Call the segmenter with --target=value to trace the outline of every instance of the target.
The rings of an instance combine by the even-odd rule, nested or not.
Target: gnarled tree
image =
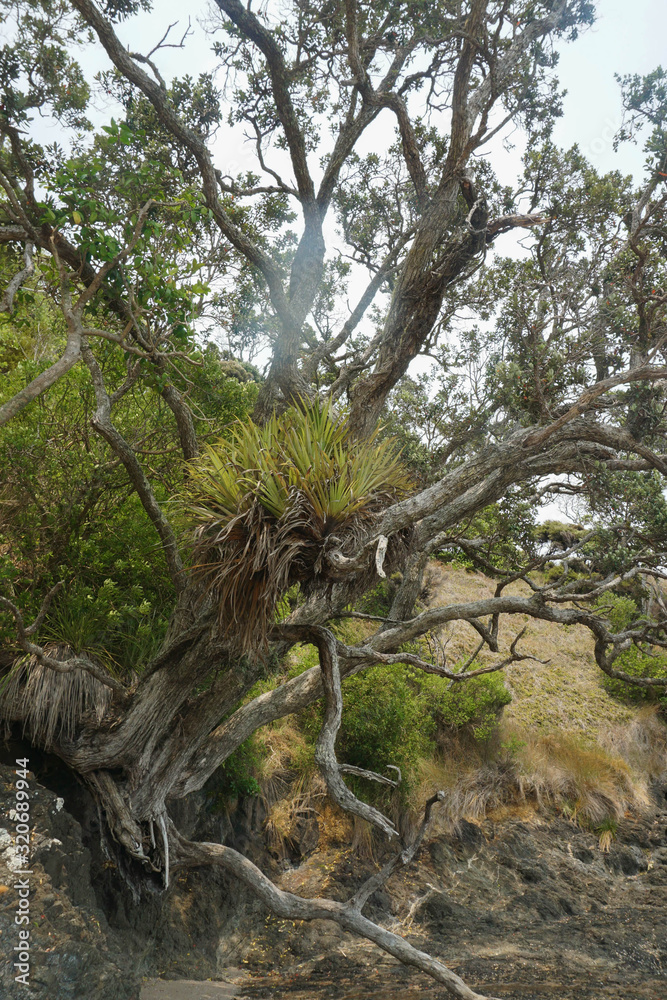
[[[517,614],[591,630],[598,664],[608,676],[651,687],[665,680],[629,677],[615,661],[631,644],[667,645],[666,619],[646,617],[617,632],[594,602],[624,581],[662,577],[667,547],[662,479],[665,474],[667,148],[663,74],[621,81],[628,124],[647,127],[647,176],[639,183],[596,172],[576,148],[561,152],[550,140],[559,107],[555,49],[593,21],[593,5],[582,0],[327,1],[264,5],[257,13],[237,0],[217,0],[208,24],[225,86],[223,99],[210,75],[165,82],[159,67],[166,38],[146,53],[125,44],[141,1],[14,0],[13,29],[2,50],[0,128],[3,360],[10,388],[0,408],[6,439],[5,536],[15,551],[3,555],[4,618],[10,651],[26,657],[4,687],[1,713],[78,773],[101,806],[111,836],[139,868],[169,874],[186,866],[221,865],[251,888],[275,913],[294,919],[330,918],[429,974],[460,998],[479,998],[452,971],[364,917],[364,904],[386,878],[415,857],[438,796],[428,802],[416,840],[403,844],[394,823],[348,790],[335,754],[344,676],[380,663],[405,662],[458,682],[524,657],[517,636],[503,659],[498,637]],[[316,757],[333,800],[375,824],[397,848],[385,868],[346,903],[303,899],[278,889],[256,866],[226,845],[188,842],[170,820],[166,803],[198,789],[254,731],[323,697],[327,705]],[[116,513],[110,497],[135,500],[159,548],[150,557],[164,570],[163,601],[172,603],[166,634],[140,648],[130,670],[113,667],[111,651],[47,641],[73,541],[93,537]],[[474,535],[476,515],[520,490],[535,504],[560,492],[578,495],[600,518],[590,533],[512,566],[488,537]],[[337,413],[340,448],[366,448],[384,418],[402,438],[413,467],[411,487],[381,477],[368,488],[366,506],[336,493],[348,466],[315,434],[283,445],[295,426],[294,407],[307,414]],[[414,610],[428,558],[445,549],[459,549],[499,580],[495,596],[472,603]],[[470,622],[499,662],[458,672],[399,649],[459,618]],[[384,571],[386,553],[403,571],[389,616],[361,646],[344,645],[329,628]],[[205,480],[210,520],[199,528],[200,550],[254,565],[254,605],[201,571],[191,529],[183,530],[182,497]],[[73,56],[86,28],[109,62],[96,85],[120,105],[117,117],[96,132],[84,117],[91,90]],[[239,456],[244,430],[199,458],[200,450],[255,398],[253,416],[270,456],[244,470]],[[298,641],[316,645],[320,665],[247,702],[246,692]],[[524,173],[513,190],[495,178],[496,138],[511,123],[526,135]],[[247,135],[255,169],[231,169],[213,141],[225,113],[233,136]],[[69,149],[40,146],[29,129],[34,108],[73,131]],[[57,465],[63,496],[30,480],[19,459],[26,447]],[[420,355],[434,359],[440,385],[436,398],[405,375]],[[22,504],[46,510],[29,552],[23,550]],[[214,480],[227,461],[240,479],[238,517],[221,509],[235,491]],[[280,624],[273,612],[282,588],[297,581],[302,589],[296,607]],[[67,685],[76,710],[55,721],[44,700]],[[563,563],[560,579],[539,583],[529,574],[555,557]],[[500,257],[505,234],[524,231],[523,256]],[[201,349],[204,333],[227,337],[228,357]],[[261,603],[262,636],[237,616]],[[609,509],[614,488],[643,503]],[[250,358],[267,366],[254,398]],[[527,582],[530,596],[505,593],[509,582]],[[314,449],[312,470],[296,458],[299,447]],[[71,441],[81,442],[81,461],[71,466]],[[123,546],[145,545],[145,536],[126,536]],[[30,415],[45,406],[47,430]],[[429,448],[418,412],[428,413]]]

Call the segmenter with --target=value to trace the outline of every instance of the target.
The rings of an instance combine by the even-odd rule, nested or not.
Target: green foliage
[[[487,741],[493,733],[500,710],[512,700],[501,673],[491,673],[472,678],[467,681],[449,686],[447,682],[433,675],[427,675],[421,680],[422,696],[425,700],[430,714],[432,714],[441,729],[466,729],[479,741]]]
[[[96,401],[84,366],[75,366],[34,405],[25,409],[3,429],[0,441],[0,593],[13,596],[29,622],[35,616],[48,589],[60,580],[67,585],[54,603],[39,635],[44,640],[69,642],[76,650],[91,649],[116,669],[137,670],[150,659],[163,634],[175,598],[159,538],[123,468],[101,437],[91,432],[90,423]],[[114,409],[114,422],[125,438],[139,447],[138,458],[152,474],[154,494],[163,506],[182,485],[183,471],[175,422],[161,395],[153,367],[148,364]],[[0,320],[0,364],[4,370],[3,394],[9,397],[53,362],[63,349],[63,323],[36,282],[34,302],[18,298],[12,320]],[[245,382],[230,376],[216,353],[203,351],[201,366],[189,369],[180,387],[190,395],[198,428],[221,427],[248,413],[258,390],[251,373],[241,369]],[[92,344],[110,392],[116,389],[128,375],[123,355],[105,342]],[[16,649],[14,618],[4,611],[0,615],[0,644]]]
[[[454,732],[468,732],[475,741],[486,742],[493,734],[501,708],[512,698],[499,674],[484,675],[450,687],[448,680],[424,673],[408,665],[396,664],[375,667],[345,680],[343,684],[343,715],[337,743],[339,761],[392,777],[389,765],[399,766],[402,773],[401,794],[408,796],[418,780],[419,761],[437,756],[439,745],[447,742]],[[318,735],[322,719],[322,710],[320,706],[301,713],[301,727],[313,742]],[[358,794],[364,797],[384,794],[368,781],[349,778]]]
[[[260,787],[256,776],[262,760],[262,749],[256,737],[251,737],[237,748],[216,771],[209,780],[204,789],[209,809],[213,812],[223,812],[239,797],[255,796],[259,793]]]
[[[448,373],[448,363],[430,372],[403,378],[392,392],[385,408],[385,433],[392,435],[400,446],[403,461],[417,479],[425,485],[437,479],[447,458],[458,441],[475,442],[482,440],[488,414],[484,408],[473,404],[466,390],[460,386],[458,376]],[[447,362],[452,363],[454,358],[446,358]]]
[[[158,611],[144,595],[141,585],[134,583],[123,591],[113,579],[109,578],[95,591],[79,584],[69,589],[65,599],[58,601],[51,610],[40,634],[45,641],[67,644],[74,652],[93,654],[113,670],[125,672],[142,667],[157,650],[166,631],[167,615]]]
[[[602,681],[605,689],[612,695],[622,701],[634,703],[651,702],[660,704],[663,710],[667,710],[667,655],[663,651],[651,652],[648,646],[644,648],[634,646],[620,654],[614,662],[614,668],[623,671],[632,677],[664,679],[664,687],[658,686],[645,687],[605,676]]]
[[[653,678],[664,678],[666,687],[656,686],[646,687],[635,685],[622,680],[604,676],[602,682],[608,693],[621,701],[633,703],[659,703],[663,710],[667,710],[667,652],[656,647],[652,648],[647,644],[632,646],[620,653],[613,664],[614,669],[621,670],[632,677]],[[613,630],[620,632],[640,623],[642,618],[636,603],[630,596],[610,594],[599,600],[599,611],[608,621]]]
[[[667,547],[667,502],[665,498],[663,478],[658,472],[634,473],[610,471],[597,464],[585,478],[590,510],[598,530],[595,538],[589,543],[584,551],[596,570],[604,575],[626,569],[638,552],[644,551],[647,536],[658,551]]]
[[[349,679],[343,686],[344,697],[343,719],[338,739],[338,750],[341,759],[347,763],[392,777],[392,772],[387,770],[389,764],[401,767],[406,791],[412,785],[419,759],[429,754],[435,732],[435,719],[428,713],[426,704],[411,682],[406,667],[392,665],[377,667]],[[368,792],[368,781],[361,786]]]
[[[364,614],[373,615],[380,617],[386,617],[389,613],[390,609],[392,592],[397,584],[401,574],[395,574],[396,580],[392,578],[379,581],[374,587],[367,591],[355,604],[355,610]]]
[[[620,632],[631,627],[639,622],[642,617],[635,601],[630,596],[614,593],[608,593],[598,600],[597,606],[598,610],[608,621],[611,629],[616,632]]]
[[[327,404],[320,409],[306,406],[273,416],[263,425],[239,421],[217,445],[208,447],[199,462],[192,465],[184,505],[194,529],[194,559],[198,571],[219,602],[220,619],[229,635],[236,637],[243,650],[264,643],[279,599],[295,583],[311,584],[327,572],[318,560],[329,537],[337,532],[341,544],[358,533],[384,506],[406,493],[411,484],[389,440],[380,441],[376,433],[363,442],[352,441],[344,420]]]
[[[491,565],[500,573],[511,571],[536,554],[536,531],[535,526],[536,502],[533,488],[529,484],[508,489],[502,499],[476,513],[461,533],[462,538],[475,540],[475,553],[483,562],[477,561],[474,556],[456,548],[454,544],[437,556],[443,561],[456,563],[467,568],[479,568],[488,573]]]
[[[71,49],[85,40],[87,34],[76,15],[64,0],[51,0],[47,3],[40,3],[30,2],[7,4],[1,20],[5,24],[0,52],[0,113],[5,121],[13,127],[23,127],[30,121],[31,113],[37,108],[52,114],[61,125],[79,129],[86,129],[91,127],[84,115],[90,95],[90,88],[79,65],[72,56]]]
[[[174,373],[174,384],[187,394],[194,413],[196,425],[205,433],[213,425],[217,432],[240,419],[247,419],[256,401],[259,386],[257,372],[250,366],[222,357],[215,345],[210,344],[199,354],[195,355],[198,367],[189,367],[182,373]]]

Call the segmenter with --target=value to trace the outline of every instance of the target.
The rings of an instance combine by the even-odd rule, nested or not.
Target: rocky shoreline
[[[664,1000],[667,995],[667,786],[654,787],[652,808],[645,816],[623,819],[606,853],[596,837],[562,816],[547,817],[526,807],[521,813],[479,823],[462,822],[457,833],[437,836],[424,846],[418,862],[370,900],[370,915],[442,958],[475,988],[508,1000],[608,1000]],[[166,897],[157,891],[137,901],[95,845],[94,823],[73,791],[68,802],[54,790],[34,781],[32,931],[34,945],[30,991],[13,982],[11,950],[16,904],[9,827],[13,773],[0,767],[0,947],[3,959],[0,994],[18,1000],[138,1000],[143,977],[157,975],[173,980],[224,979],[228,968],[239,967],[238,996],[288,998],[292,1000],[444,997],[443,990],[326,921],[303,926],[277,920],[220,876],[192,874],[178,881]],[[334,898],[345,899],[375,866],[346,849],[329,846],[315,850],[294,864],[266,860],[283,886],[309,896],[325,891]],[[256,854],[262,850],[261,824],[251,803],[232,818],[216,817],[217,834]],[[194,829],[201,821],[201,803],[190,803],[179,820]],[[128,959],[136,975],[128,974]]]

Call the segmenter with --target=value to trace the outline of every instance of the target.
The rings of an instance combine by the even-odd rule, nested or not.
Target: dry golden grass
[[[586,745],[576,733],[536,735],[509,754],[502,753],[486,761],[474,755],[465,759],[455,750],[451,757],[422,762],[419,786],[413,798],[413,808],[440,789],[447,794],[435,813],[433,832],[454,830],[462,820],[477,822],[488,816],[498,821],[512,817],[530,821],[539,821],[539,813],[557,810],[591,828],[608,821],[619,821],[628,811],[641,812],[649,805],[646,777],[633,769],[624,758],[599,746]]]
[[[571,730],[579,731],[592,741],[602,736],[611,725],[631,722],[634,710],[616,701],[607,694],[601,683],[601,673],[594,660],[592,635],[584,626],[562,626],[517,615],[508,617],[501,623],[500,658],[505,654],[517,633],[526,625],[527,631],[519,646],[521,651],[550,662],[543,664],[528,660],[505,669],[505,682],[514,699],[504,710],[503,717],[508,727],[532,733]],[[476,600],[493,595],[496,583],[479,573],[432,561],[427,570],[428,606],[435,606]],[[454,622],[443,628],[442,634],[449,660],[454,663],[470,655],[479,643],[479,636],[467,622]],[[529,594],[527,586],[520,581],[507,588],[506,594]],[[498,655],[485,650],[477,657],[482,665],[497,661]]]
[[[663,776],[667,767],[667,728],[659,717],[659,710],[656,705],[641,707],[627,725],[612,725],[602,732],[599,741],[602,746],[611,752],[622,757],[634,771],[642,775],[648,783]]]
[[[667,729],[653,708],[636,710],[615,700],[605,690],[593,653],[593,640],[588,630],[580,626],[564,627],[518,615],[505,619],[500,656],[484,650],[478,660],[486,665],[503,656],[515,635],[527,625],[520,649],[550,662],[525,661],[505,669],[505,681],[514,699],[503,711],[496,747],[483,750],[453,742],[443,748],[442,759],[422,762],[419,786],[413,799],[414,807],[440,788],[448,795],[437,811],[436,828],[451,829],[464,818],[473,822],[489,816],[499,819],[511,816],[537,819],[540,810],[557,808],[587,826],[611,825],[600,832],[601,849],[608,849],[613,837],[613,826],[628,810],[638,812],[649,806],[649,783],[667,770]],[[476,600],[494,595],[495,583],[481,574],[432,561],[426,573],[429,607]],[[441,635],[451,664],[469,656],[478,644],[478,635],[466,622],[455,622],[444,628]],[[519,581],[507,592],[528,593],[528,588]]]
[[[258,775],[261,796],[267,811],[265,826],[267,846],[280,857],[286,857],[292,847],[297,843],[299,822],[319,812],[315,804],[324,797],[322,780],[313,773],[313,751],[296,725],[294,716],[288,716],[261,730],[256,737],[263,749],[262,760]]]
[[[604,853],[609,853],[614,837],[614,833],[610,828],[602,831],[599,836],[599,844],[600,850]]]
[[[631,769],[626,760],[600,747],[585,746],[575,732],[540,736],[531,740],[517,753],[517,785],[523,798],[532,798],[539,804],[554,805],[569,811],[573,819],[581,818],[586,824],[594,826],[610,819],[618,821],[628,810],[642,811],[650,804],[645,781]]]
[[[296,771],[302,774],[306,773],[313,758],[313,753],[304,736],[297,726],[293,716],[288,716],[259,731],[257,737],[264,750],[259,778],[265,784],[275,779],[279,782],[288,778]]]
[[[319,844],[321,848],[348,846],[354,835],[354,826],[353,819],[330,800],[323,799],[318,817],[318,824],[320,832],[320,839]]]
[[[301,820],[306,819],[317,813],[315,802],[319,794],[302,776],[291,785],[288,795],[275,801],[269,808],[265,825],[265,829],[268,847],[281,857],[287,856],[288,848],[296,846],[298,839],[298,826]]]
[[[520,801],[511,772],[494,762],[484,763],[477,759],[465,763],[458,759],[444,758],[438,761],[423,761],[421,769],[421,780],[412,803],[423,802],[438,791],[445,791],[445,798],[434,811],[431,829],[432,833],[455,830],[462,819],[472,822],[479,821],[493,811],[506,810]]]

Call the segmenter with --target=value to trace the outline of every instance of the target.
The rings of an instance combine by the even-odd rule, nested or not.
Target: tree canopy
[[[238,0],[215,0],[205,20],[218,71],[163,79],[164,49],[187,50],[188,34],[172,29],[140,50],[133,19],[151,0],[15,0],[6,4],[0,62],[0,363],[4,376],[1,416],[0,599],[3,678],[0,713],[78,773],[102,808],[111,837],[140,875],[218,864],[250,886],[275,913],[294,919],[330,918],[436,978],[456,997],[481,998],[444,966],[363,916],[370,895],[418,851],[438,795],[426,803],[417,833],[409,838],[377,807],[351,791],[336,755],[346,676],[405,662],[456,687],[524,657],[513,615],[586,626],[594,636],[596,662],[611,681],[661,693],[666,681],[643,654],[667,646],[667,613],[659,585],[667,562],[667,392],[667,72],[619,79],[624,120],[615,141],[645,143],[644,175],[598,172],[577,147],[561,150],[552,138],[562,99],[557,77],[558,51],[594,22],[594,5],[584,0],[325,0],[244,5]],[[187,841],[170,818],[166,803],[199,788],[259,728],[324,698],[315,756],[333,801],[377,827],[397,848],[384,868],[347,903],[302,899],[278,889],[253,863],[227,846]],[[492,599],[425,609],[418,603],[429,558],[454,552],[499,580]],[[499,659],[490,667],[428,655],[422,640],[462,618]],[[336,627],[387,574],[395,574],[391,603],[362,641],[344,641]],[[286,651],[299,642],[317,648],[316,665],[255,695],[257,682],[277,676]],[[565,494],[582,524],[535,529],[540,506]],[[525,144],[521,176],[507,186],[501,138],[513,126]],[[239,154],[216,143],[222,128],[254,159],[253,169],[238,169]],[[103,69],[90,80],[78,62],[92,46]],[[609,595],[631,595],[639,612],[622,617]],[[59,142],[44,143],[41,119],[59,123]]]

